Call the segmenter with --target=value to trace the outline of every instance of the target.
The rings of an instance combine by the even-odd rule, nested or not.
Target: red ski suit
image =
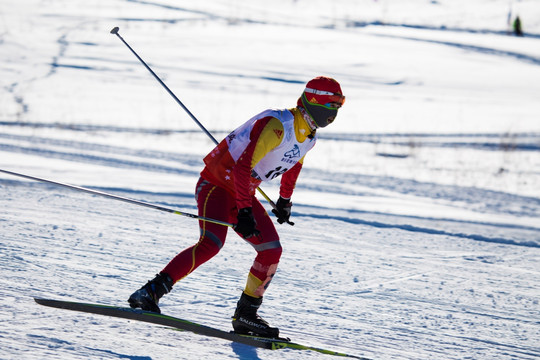
[[[206,165],[197,184],[195,195],[198,206],[198,215],[236,224],[238,209],[252,207],[253,213],[260,235],[245,239],[256,249],[257,255],[251,268],[244,293],[254,297],[262,297],[276,271],[282,250],[279,237],[272,221],[262,205],[255,197],[255,192],[261,181],[269,181],[281,174],[280,196],[287,199],[291,197],[303,163],[304,155],[315,145],[316,137],[308,137],[312,132],[299,109],[295,108],[287,110],[269,110],[257,115],[231,133],[203,159]],[[187,276],[199,266],[216,255],[225,243],[228,227],[199,220],[200,236],[198,243],[184,250],[174,257],[162,271],[170,276],[175,283]]]

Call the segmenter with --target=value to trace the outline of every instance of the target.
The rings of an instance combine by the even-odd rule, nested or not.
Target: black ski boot
[[[172,279],[165,273],[160,273],[153,279],[131,295],[128,300],[131,308],[141,308],[142,310],[161,313],[158,304],[161,297],[172,290],[173,283]]]
[[[232,324],[235,333],[239,334],[250,335],[273,338],[278,338],[279,334],[279,329],[271,326],[256,313],[262,302],[262,298],[255,298],[243,293],[237,304],[237,308],[233,317]]]

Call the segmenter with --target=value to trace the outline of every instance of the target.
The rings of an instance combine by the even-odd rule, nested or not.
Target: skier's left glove
[[[246,239],[254,236],[258,236],[260,233],[260,231],[256,229],[256,222],[253,216],[251,207],[247,207],[239,210],[237,217],[238,223],[233,226],[234,230],[242,235]]]
[[[280,197],[276,203],[276,208],[271,211],[276,215],[278,223],[281,224],[285,223],[285,222],[292,226],[295,223],[290,221],[289,220],[291,213],[292,204],[289,199],[285,199],[280,196]]]

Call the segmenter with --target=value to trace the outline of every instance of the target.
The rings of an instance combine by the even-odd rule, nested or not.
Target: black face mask
[[[323,128],[334,121],[336,116],[337,116],[338,108],[330,108],[324,105],[310,103],[305,97],[305,93],[302,96],[302,103],[305,109],[314,121],[318,128]]]

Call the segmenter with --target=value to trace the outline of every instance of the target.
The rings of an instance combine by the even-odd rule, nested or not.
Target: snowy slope
[[[335,124],[321,132],[321,140],[308,157],[293,198],[295,227],[277,225],[284,250],[278,273],[267,293],[261,314],[295,341],[377,359],[535,359],[540,357],[540,100],[540,4],[535,1],[393,0],[275,1],[271,7],[264,1],[115,1],[5,0],[0,3],[0,169],[51,179],[196,213],[193,193],[204,156],[214,145],[110,30],[115,27],[216,138],[267,107],[293,107],[307,80],[322,73],[339,79],[348,99]],[[179,251],[197,241],[198,227],[190,219],[0,173],[0,297],[5,301],[0,316],[0,358],[5,359],[271,359],[316,359],[330,356],[298,351],[267,351],[139,323],[40,307],[31,300],[34,296],[124,305],[129,294],[160,270]],[[226,329],[255,253],[233,233],[220,254],[178,284],[161,302],[164,313]],[[508,13],[521,16],[526,37],[520,38],[508,35]],[[276,199],[278,182],[261,187]]]

